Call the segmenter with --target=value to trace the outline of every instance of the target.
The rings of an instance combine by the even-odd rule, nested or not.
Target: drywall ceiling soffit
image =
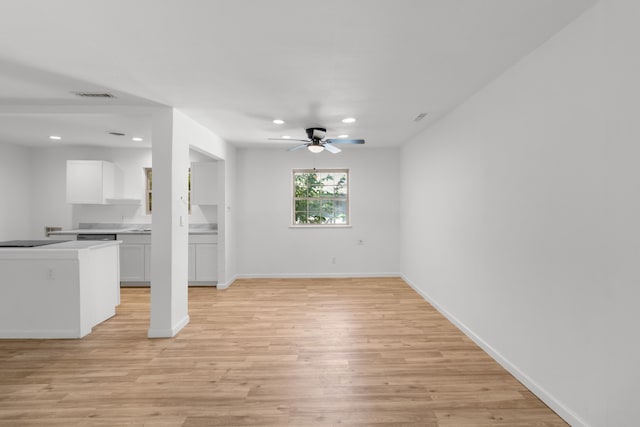
[[[36,68],[0,60],[0,94],[0,142],[9,142],[14,144],[39,147],[64,146],[72,145],[118,147],[149,147],[151,140],[151,110],[166,107],[151,101],[89,82],[52,72],[40,70]],[[110,94],[110,98],[78,96],[77,93],[102,94]],[[52,141],[47,138],[51,135],[62,136],[60,141]],[[142,138],[144,141],[132,141],[133,137]]]

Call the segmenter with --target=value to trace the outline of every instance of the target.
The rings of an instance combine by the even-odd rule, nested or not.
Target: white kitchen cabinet
[[[147,234],[118,234],[116,239],[124,241],[120,247],[120,279],[123,284],[131,284],[128,282],[147,282],[151,280],[150,276],[151,270],[150,266],[151,254],[151,236]]]
[[[217,235],[213,234],[189,234],[189,281],[195,284],[210,284],[217,281],[218,271],[217,248]]]
[[[117,239],[123,241],[120,248],[121,285],[126,286],[139,286],[151,281],[151,236],[147,234],[118,234]],[[217,234],[194,234],[189,236],[188,253],[188,282],[205,286],[217,281]]]
[[[114,164],[106,161],[86,160],[67,160],[66,182],[67,186],[67,203],[78,204],[108,204],[107,199],[117,197],[117,188],[116,168]]]
[[[195,245],[193,244],[189,244],[188,247],[188,282],[192,282],[196,280],[196,272],[195,268],[196,266],[195,249]]]
[[[217,205],[219,200],[218,187],[219,183],[218,174],[218,162],[195,162],[191,164],[191,201],[192,205]]]
[[[149,241],[149,244],[145,244],[145,256],[144,261],[145,281],[151,281],[151,245]]]
[[[133,282],[144,281],[146,280],[145,269],[145,245],[141,244],[122,244],[120,248],[120,278],[121,282]]]
[[[202,243],[200,244],[195,244],[195,282],[210,282],[217,281],[217,243]]]

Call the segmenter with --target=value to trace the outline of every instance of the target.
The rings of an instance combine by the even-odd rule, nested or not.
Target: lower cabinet
[[[196,280],[196,270],[195,245],[193,244],[189,244],[188,247],[188,282],[192,282]]]
[[[210,244],[202,243],[193,245],[195,248],[195,281],[199,282],[202,281],[206,282],[217,281],[217,244]]]
[[[120,278],[122,286],[146,286],[151,280],[151,236],[147,234],[120,234],[116,237],[123,242],[120,247]],[[195,285],[209,285],[215,283],[218,275],[217,260],[217,236],[209,234],[189,235],[188,256],[188,282]]]
[[[218,270],[217,235],[203,234],[199,235],[189,235],[189,281],[195,284],[209,284],[218,280]]]
[[[120,278],[121,284],[128,285],[141,285],[134,282],[147,282],[151,280],[150,276],[151,240],[150,235],[119,235],[116,237],[124,242],[120,246]]]
[[[149,243],[144,245],[145,253],[144,263],[145,267],[144,269],[145,273],[145,281],[151,281],[151,244]]]

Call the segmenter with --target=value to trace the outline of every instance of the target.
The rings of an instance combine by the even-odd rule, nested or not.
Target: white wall
[[[603,1],[426,132],[402,147],[402,270],[408,281],[456,322],[573,425],[632,426],[640,419],[640,341],[637,336],[640,271],[640,168],[637,163],[640,156],[640,59],[639,3],[628,0]]]
[[[604,320],[599,329],[605,342],[601,351],[602,369],[606,371],[604,420],[610,425],[637,425],[640,418],[640,341],[637,328],[640,323],[640,311],[637,306],[640,295],[640,169],[638,161],[640,157],[640,54],[640,27],[637,22],[640,15],[640,2],[634,0],[602,1],[597,10],[599,22],[602,29],[604,49],[603,58],[604,74],[602,82],[605,96],[604,105],[606,135],[601,145],[603,156],[597,166],[604,165],[606,199],[602,203],[607,217],[602,225],[608,238],[606,250],[601,250],[606,264],[605,284],[601,286],[603,308],[598,307],[599,317]]]
[[[149,337],[173,337],[189,322],[188,307],[188,240],[187,180],[189,165],[189,146],[182,135],[189,134],[191,126],[189,121],[183,121],[179,124],[174,121],[175,110],[171,109],[157,110],[152,118],[154,173],[154,211],[152,224],[151,267],[151,305],[150,326],[148,332]]]
[[[31,238],[42,238],[45,225],[55,225],[73,229],[80,223],[151,223],[152,216],[147,214],[144,203],[146,187],[144,168],[152,166],[151,148],[111,148],[89,147],[70,147],[62,146],[51,148],[33,148],[29,150],[32,164],[31,171],[33,182],[39,184],[31,186],[31,201],[33,208],[31,223]],[[123,178],[123,197],[141,199],[141,205],[70,205],[66,203],[66,160],[104,160],[112,162],[119,168]],[[217,223],[217,207],[193,205],[189,219],[190,223]],[[199,161],[204,157],[198,153],[191,152],[192,160]]]
[[[32,178],[30,189],[31,204],[30,209],[30,238],[39,239],[44,238],[44,226],[58,226],[69,229],[73,227],[73,206],[66,203],[66,160],[70,154],[66,149],[58,148],[30,148],[31,167],[29,172]]]
[[[220,215],[224,220],[225,242],[226,252],[223,254],[219,254],[219,265],[225,264],[225,274],[224,281],[218,280],[218,288],[222,288],[231,284],[235,279],[238,273],[238,231],[239,227],[237,203],[238,187],[237,183],[238,179],[237,168],[237,152],[236,148],[232,146],[227,146],[225,152],[226,157],[222,165],[222,170],[224,185],[224,205],[220,206],[219,209],[224,209],[224,215]],[[224,260],[220,256],[224,254]]]
[[[233,218],[226,218],[233,214],[231,204],[233,197],[229,192],[233,185],[234,175],[235,149],[215,133],[196,122],[179,110],[174,110],[174,125],[178,132],[174,137],[188,144],[190,148],[210,158],[216,159],[220,162],[218,166],[220,180],[218,189],[221,200],[217,207],[218,239],[218,281],[220,289],[226,287],[235,279],[235,254],[236,238]]]
[[[315,155],[306,150],[288,152],[283,149],[239,149],[237,170],[238,238],[238,270],[241,275],[258,276],[341,276],[399,274],[399,219],[399,149],[372,149],[364,147],[346,147],[342,153],[336,155],[325,152]],[[292,168],[350,168],[350,200],[352,228],[291,229]],[[357,240],[363,240],[365,245],[358,245]],[[331,263],[332,257],[336,257],[336,264]]]
[[[29,151],[25,148],[6,143],[0,143],[0,241],[24,239],[29,235],[29,221],[30,203],[29,190],[31,183]]]

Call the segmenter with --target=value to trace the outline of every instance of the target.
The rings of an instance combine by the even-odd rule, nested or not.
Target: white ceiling
[[[0,141],[10,142],[14,144],[43,147],[47,146],[66,145],[104,146],[132,148],[151,147],[151,124],[149,116],[143,115],[121,114],[60,114],[47,113],[45,114],[0,114]],[[51,135],[61,137],[61,140],[51,140],[47,138]],[[142,141],[132,141],[133,137],[142,138]],[[125,134],[122,136],[114,135],[109,132]]]
[[[0,141],[33,145],[52,144],[45,138],[53,132],[64,133],[66,143],[131,146],[130,138],[135,132],[151,138],[148,122],[143,117],[124,113],[86,115],[55,110],[70,105],[152,106],[159,104],[177,107],[230,142],[238,144],[273,146],[266,138],[288,135],[294,138],[304,137],[304,127],[315,125],[327,127],[329,136],[344,134],[365,139],[370,147],[396,146],[426,128],[562,28],[596,0],[138,0],[5,0],[0,5]],[[72,91],[107,91],[117,95],[116,99],[100,101],[79,99]],[[47,113],[24,114],[32,105],[48,105]],[[108,131],[118,131],[128,134],[116,143]],[[359,119],[355,124],[345,125],[340,120],[350,115]],[[412,120],[420,113],[429,113],[425,119],[417,123]],[[287,121],[279,126],[272,123],[274,117]]]

